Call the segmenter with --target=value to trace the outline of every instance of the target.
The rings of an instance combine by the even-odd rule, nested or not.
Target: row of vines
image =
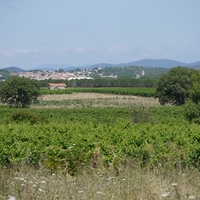
[[[106,88],[68,88],[64,90],[49,90],[46,88],[42,88],[40,92],[42,95],[49,94],[70,94],[74,92],[86,92],[99,93],[110,94],[127,95],[131,95],[147,97],[153,97],[155,94],[156,89],[154,88],[133,88],[135,87],[129,88],[124,88],[106,87],[108,88],[104,87]]]
[[[200,143],[199,125],[194,124],[190,124],[181,117],[182,107],[173,108],[169,107],[162,108],[152,108],[148,110],[148,114],[150,113],[151,120],[142,123],[133,121],[135,115],[141,112],[146,113],[146,109],[132,108],[132,110],[124,108],[82,109],[43,109],[31,110],[9,109],[5,107],[1,107],[0,134],[0,165],[5,166],[14,166],[29,165],[37,167],[42,166],[50,170],[65,170],[71,174],[75,174],[81,171],[85,167],[91,167],[95,168],[100,167],[106,168],[113,167],[118,174],[121,164],[126,165],[126,160],[133,160],[143,166],[156,166],[160,165],[168,168],[177,166],[182,167],[188,167],[190,166],[199,167],[200,155]]]

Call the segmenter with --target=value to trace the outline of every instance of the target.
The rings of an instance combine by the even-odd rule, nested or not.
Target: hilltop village
[[[40,71],[40,70],[38,71],[21,72],[19,73],[11,73],[14,75],[18,75],[20,77],[24,77],[39,80],[45,80],[49,79],[58,80],[63,80],[80,79],[94,79],[88,75],[87,75],[80,73],[63,72],[51,71]]]
[[[102,73],[102,68],[96,68],[92,69],[88,69],[82,70],[79,69],[71,71],[66,71],[62,70],[50,71],[35,70],[22,72],[12,72],[11,76],[12,75],[15,75],[20,77],[24,77],[39,80],[45,80],[49,79],[58,80],[63,80],[82,79],[92,79],[96,77],[107,78],[114,78],[114,79],[118,78],[118,75],[113,73]],[[144,69],[139,76],[139,74],[134,74],[134,78],[138,79],[140,76],[144,76],[145,74]]]

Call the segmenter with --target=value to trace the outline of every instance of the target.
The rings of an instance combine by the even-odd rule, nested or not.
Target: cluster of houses
[[[84,75],[80,73],[61,72],[49,71],[43,71],[37,70],[39,71],[30,71],[17,73],[13,73],[13,75],[16,75],[20,77],[24,77],[32,79],[41,80],[46,80],[50,79],[55,80],[63,80],[80,79],[92,79],[92,77]]]
[[[55,71],[47,71],[37,70],[21,72],[14,72],[10,74],[12,75],[16,75],[20,77],[24,77],[32,79],[41,80],[46,80],[50,79],[55,80],[63,80],[82,79],[93,79],[93,75],[97,75],[103,78],[116,78],[119,76],[111,74],[106,76],[101,73],[101,68],[95,68],[91,70],[76,70],[69,72],[65,71],[61,72]],[[52,90],[64,89],[68,86],[64,83],[50,83],[49,85],[49,89]],[[143,69],[141,75],[137,74],[136,75],[136,79],[140,78],[140,76],[144,76],[145,74],[144,70]],[[1,74],[0,76],[1,78]]]

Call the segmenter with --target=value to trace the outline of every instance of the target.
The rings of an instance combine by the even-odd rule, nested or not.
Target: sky
[[[0,0],[0,68],[15,66],[25,69],[29,69],[49,63],[79,66],[101,63],[110,63],[114,64],[131,62],[143,59],[171,59],[183,62],[190,63],[200,61],[200,0]]]

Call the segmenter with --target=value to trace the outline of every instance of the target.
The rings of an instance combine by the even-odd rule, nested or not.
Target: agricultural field
[[[40,92],[41,92],[42,95],[47,94],[71,94],[75,92],[88,93],[98,93],[109,94],[126,95],[131,95],[147,97],[154,97],[156,90],[156,88],[147,88],[129,87],[120,87],[122,88],[116,87],[108,87],[90,88],[70,88],[70,87],[63,90],[49,90],[46,88],[42,88]]]
[[[35,106],[38,107],[54,107],[76,108],[101,107],[130,107],[134,105],[135,105],[158,106],[159,104],[158,100],[157,100],[152,97],[144,97],[129,95],[104,94],[102,93],[88,93],[74,92],[76,93],[68,94],[62,94],[44,95],[41,97],[39,103]]]
[[[200,175],[199,171],[200,161],[200,137],[199,125],[187,122],[184,117],[184,106],[175,107],[171,106],[161,107],[156,99],[150,97],[131,95],[103,93],[95,92],[91,93],[87,91],[72,92],[68,94],[43,94],[39,102],[30,109],[9,108],[2,105],[0,109],[0,187],[0,199],[84,199],[114,199],[118,200],[137,199],[200,199]]]

